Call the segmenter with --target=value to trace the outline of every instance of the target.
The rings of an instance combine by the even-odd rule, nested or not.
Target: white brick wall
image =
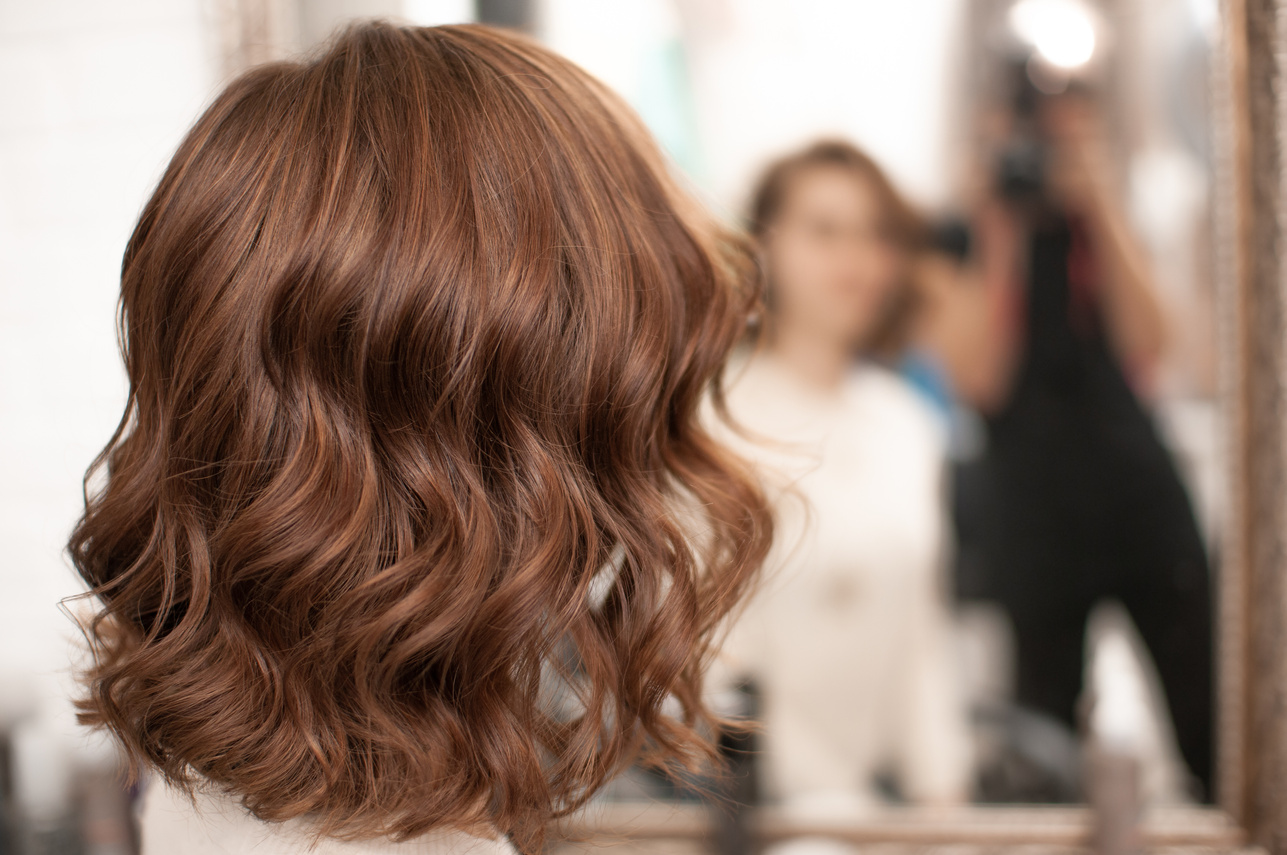
[[[82,645],[77,631],[58,601],[83,590],[62,550],[81,508],[81,480],[86,467],[108,438],[122,414],[126,385],[114,334],[121,254],[141,208],[182,135],[221,85],[220,0],[0,0],[0,730],[12,729],[19,804],[29,817],[56,816],[65,809],[69,779],[77,765],[103,756],[107,743],[75,725],[69,697],[73,687],[70,663]],[[283,0],[308,41],[326,34],[346,16],[403,13],[423,24],[469,17],[468,0],[421,0],[405,10],[397,0]]]
[[[73,687],[70,664],[81,643],[72,621],[59,610],[59,600],[83,590],[62,550],[81,508],[81,477],[122,416],[126,385],[114,337],[120,258],[137,215],[179,140],[220,85],[219,0],[0,0],[0,729],[16,726],[19,789],[32,812],[60,810],[72,756],[98,755],[104,745],[74,724],[68,696]],[[325,35],[347,16],[401,14],[421,24],[468,19],[470,0],[466,0],[282,0],[306,42]]]

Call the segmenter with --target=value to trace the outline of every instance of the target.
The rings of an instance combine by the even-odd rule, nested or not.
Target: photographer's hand
[[[1045,117],[1046,130],[1053,143],[1050,183],[1052,191],[1066,210],[1084,218],[1095,256],[1103,275],[1103,304],[1113,344],[1121,363],[1138,388],[1149,386],[1167,346],[1167,327],[1165,313],[1152,278],[1145,252],[1128,219],[1117,183],[1113,179],[1107,136],[1094,103],[1082,96],[1065,96],[1048,105]]]

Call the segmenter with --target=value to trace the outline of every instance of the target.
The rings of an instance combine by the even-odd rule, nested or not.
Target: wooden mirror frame
[[[1253,842],[1273,853],[1287,852],[1287,625],[1287,364],[1283,361],[1287,321],[1285,214],[1284,130],[1287,126],[1284,67],[1287,62],[1287,3],[1282,0],[1227,0],[1222,4],[1224,43],[1216,85],[1217,131],[1221,173],[1217,183],[1217,260],[1224,409],[1228,423],[1228,464],[1231,477],[1230,518],[1220,583],[1220,623],[1218,732],[1220,804]]]
[[[1287,348],[1287,78],[1287,0],[1221,0],[1221,23],[1211,82],[1217,167],[1213,208],[1221,400],[1225,421],[1225,457],[1229,474],[1228,517],[1217,577],[1217,806],[1149,811],[1142,826],[1144,847],[1172,852],[1259,851],[1287,855]],[[860,823],[800,823],[771,808],[759,808],[749,818],[748,831],[761,842],[806,835],[831,837],[882,852],[1080,851],[1090,847],[1093,821],[1089,808],[1072,806],[1028,807],[972,805],[949,811],[909,807],[888,809]],[[585,810],[566,823],[563,832],[587,843],[571,845],[578,851],[594,850],[597,842],[666,853],[682,840],[688,851],[713,837],[714,825],[704,806],[660,803],[604,803]],[[215,0],[221,55],[228,75],[257,63],[295,50],[298,0]]]

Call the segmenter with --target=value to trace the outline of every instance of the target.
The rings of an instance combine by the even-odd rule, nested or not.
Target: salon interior
[[[722,640],[706,688],[720,713],[751,726],[718,735],[723,764],[698,773],[634,766],[561,824],[548,851],[641,853],[1127,851],[1192,845],[1233,852],[1258,841],[1235,809],[1249,755],[1239,686],[1245,615],[1229,603],[1244,545],[1233,455],[1234,279],[1237,89],[1229,36],[1239,2],[1174,0],[0,0],[0,379],[0,527],[0,854],[121,855],[136,852],[135,798],[112,742],[75,724],[78,583],[62,547],[82,504],[82,472],[116,422],[126,391],[113,325],[122,245],[179,137],[222,84],[247,66],[314,47],[350,19],[377,16],[423,25],[479,22],[517,29],[579,63],[626,99],[660,142],[680,180],[727,223],[755,235],[767,283],[762,334],[731,366],[730,411],[751,430],[806,444],[825,428],[829,449],[796,479],[760,589]]]

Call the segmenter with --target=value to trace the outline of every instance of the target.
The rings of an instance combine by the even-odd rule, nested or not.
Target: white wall
[[[0,724],[36,709],[68,731],[68,641],[79,637],[57,601],[81,590],[62,549],[81,507],[80,484],[84,469],[109,437],[122,412],[126,386],[115,340],[114,323],[121,253],[141,206],[181,136],[217,85],[214,27],[201,0],[0,0]]]

